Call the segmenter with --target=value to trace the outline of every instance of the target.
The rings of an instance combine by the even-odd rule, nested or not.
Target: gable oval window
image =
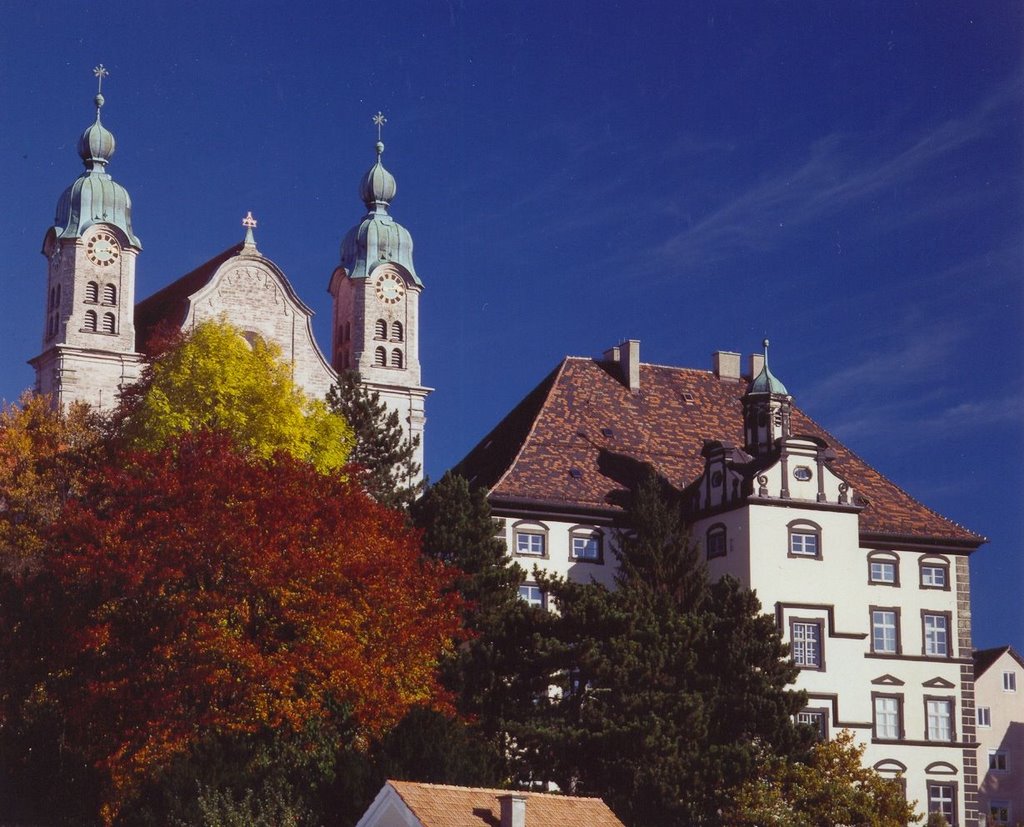
[[[788,527],[788,556],[792,557],[812,559],[822,559],[822,534],[821,527],[813,521],[801,519],[789,522]]]
[[[793,470],[793,477],[799,481],[810,481],[813,477],[813,472],[808,466],[804,466],[796,466]]]

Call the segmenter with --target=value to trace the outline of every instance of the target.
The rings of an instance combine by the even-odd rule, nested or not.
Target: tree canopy
[[[138,451],[88,475],[82,494],[70,499],[48,538],[51,548],[41,575],[22,584],[27,595],[20,608],[47,623],[22,623],[23,617],[0,617],[3,649],[12,664],[22,658],[24,665],[2,679],[24,683],[5,687],[5,719],[26,715],[28,707],[53,706],[66,723],[66,738],[110,781],[104,804],[108,821],[143,782],[210,733],[251,733],[262,728],[300,732],[309,721],[330,717],[340,703],[353,723],[353,737],[365,740],[389,729],[414,705],[447,708],[435,677],[437,664],[459,627],[458,600],[450,591],[451,575],[442,565],[421,558],[416,537],[399,513],[377,505],[352,484],[285,455],[262,461],[237,450],[226,435],[201,431],[178,437],[157,451]]]
[[[292,380],[290,369],[281,361],[279,348],[259,337],[244,338],[242,332],[224,320],[200,322],[188,335],[172,334],[156,342],[156,352],[137,384],[126,390],[115,423],[131,446],[156,449],[172,437],[198,428],[229,432],[238,445],[266,459],[279,450],[308,461],[323,472],[340,469],[348,460],[353,441],[353,431],[343,417],[331,412],[323,401],[308,399]]]

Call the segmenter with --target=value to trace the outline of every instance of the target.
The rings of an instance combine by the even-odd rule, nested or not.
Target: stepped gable
[[[456,470],[475,484],[489,488],[491,504],[514,503],[577,511],[607,512],[610,517],[621,510],[621,493],[647,463],[679,490],[697,478],[705,465],[700,453],[705,439],[743,445],[742,400],[747,380],[720,379],[711,371],[646,364],[640,364],[639,392],[633,394],[616,375],[617,365],[579,357],[568,357],[465,457]],[[861,534],[916,540],[927,538],[973,549],[985,539],[925,507],[849,450],[793,404],[792,433],[823,438],[837,452],[833,467],[867,503],[861,517]]]
[[[391,786],[423,827],[495,827],[502,823],[499,797],[512,794],[526,799],[526,824],[530,827],[564,827],[568,825],[585,825],[589,827],[622,827],[622,823],[600,799],[520,791],[474,788],[404,781],[390,780],[386,783]]]
[[[245,243],[239,243],[231,247],[137,304],[135,308],[135,316],[136,340],[141,351],[146,352],[150,337],[160,324],[165,322],[179,330],[186,319],[189,307],[189,298],[210,281],[222,264],[242,251]]]

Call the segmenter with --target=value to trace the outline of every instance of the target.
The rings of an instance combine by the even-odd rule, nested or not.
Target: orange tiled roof
[[[498,827],[500,823],[500,804],[497,797],[511,793],[526,797],[526,827],[565,827],[579,825],[590,827],[623,827],[622,823],[600,799],[504,790],[471,788],[404,781],[388,780],[388,784],[392,786],[406,805],[425,827]]]
[[[619,379],[617,364],[570,356],[469,453],[456,469],[476,484],[489,488],[492,504],[537,504],[552,510],[621,512],[622,495],[644,465],[649,464],[680,490],[694,480],[704,469],[700,452],[706,439],[743,445],[741,400],[747,380],[721,380],[711,371],[640,364],[640,393],[633,394]],[[833,467],[868,504],[860,517],[862,533],[974,548],[985,538],[928,509],[853,453],[794,405],[791,424],[794,435],[814,435],[825,440],[838,454]]]

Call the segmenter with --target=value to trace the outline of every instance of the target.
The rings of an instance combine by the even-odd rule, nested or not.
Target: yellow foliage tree
[[[227,432],[238,445],[265,459],[280,451],[309,462],[323,473],[335,471],[347,462],[354,440],[352,429],[342,417],[330,411],[323,401],[308,399],[293,381],[277,347],[257,337],[250,343],[236,327],[223,320],[201,322],[191,333],[170,343],[152,360],[139,383],[125,394],[117,419],[120,430],[131,446],[155,450],[173,437],[192,430],[206,429]]]
[[[856,827],[902,827],[921,818],[906,799],[903,787],[897,780],[887,778],[861,764],[864,747],[855,743],[852,733],[844,729],[832,741],[815,744],[806,763],[794,762],[775,757],[765,757],[755,776],[739,787],[727,812],[723,813],[722,823],[728,827],[833,827],[837,825],[852,825]]]
[[[55,521],[68,497],[73,494],[90,457],[99,450],[101,433],[98,422],[85,404],[78,404],[56,411],[47,397],[26,393],[17,405],[8,405],[0,409],[0,572],[13,574],[36,568],[45,549],[44,529]]]

